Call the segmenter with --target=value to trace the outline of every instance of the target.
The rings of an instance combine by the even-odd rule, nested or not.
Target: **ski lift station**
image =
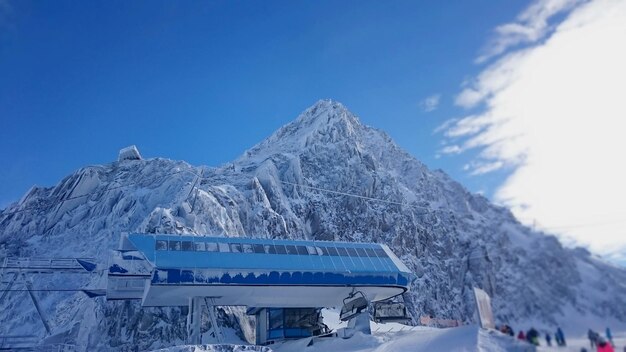
[[[342,307],[341,319],[350,322],[366,314],[369,322],[368,304],[373,304],[376,310],[374,318],[380,321],[407,319],[405,307],[389,300],[407,291],[413,275],[388,247],[382,244],[240,238],[145,234],[122,234],[119,250],[114,252],[109,268],[106,296],[108,300],[140,300],[144,307],[188,306],[188,331],[190,343],[200,343],[201,312],[206,306],[213,327],[217,327],[213,306],[246,306],[248,314],[256,316],[256,343],[262,345],[285,339],[316,336],[327,332],[321,320],[320,312],[323,307]]]

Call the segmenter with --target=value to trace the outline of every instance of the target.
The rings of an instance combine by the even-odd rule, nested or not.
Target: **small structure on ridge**
[[[118,161],[121,162],[127,160],[142,160],[142,158],[136,146],[132,145],[127,147],[120,150],[119,152]]]

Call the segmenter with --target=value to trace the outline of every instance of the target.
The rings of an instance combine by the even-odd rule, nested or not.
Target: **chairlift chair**
[[[340,313],[340,321],[348,321],[356,316],[368,307],[368,302],[364,294],[360,291],[352,291],[343,301],[343,306]]]
[[[407,312],[406,305],[402,302],[388,302],[379,302],[375,303],[374,308],[374,321],[378,323],[396,322],[401,323],[405,323],[409,321],[410,317]]]

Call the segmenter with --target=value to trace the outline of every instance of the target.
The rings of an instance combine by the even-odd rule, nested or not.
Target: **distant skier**
[[[545,338],[547,346],[552,346],[551,341],[552,338],[551,337],[550,333],[546,333],[545,336]]]
[[[609,327],[607,327],[606,330],[606,336],[608,340],[612,346],[615,346],[613,341],[611,331]]]
[[[560,327],[557,327],[557,330],[555,334],[555,339],[557,343],[558,346],[566,346],[566,342],[565,339],[564,334]]]
[[[593,349],[595,348],[597,344],[598,334],[594,331],[590,329],[588,331],[588,338],[590,342],[591,349]]]
[[[505,327],[507,331],[506,333],[512,337],[514,337],[514,331],[511,326],[507,325],[505,325]]]
[[[500,326],[499,331],[503,333],[504,334],[511,335],[509,336],[514,336],[514,332],[512,328],[508,325],[506,324],[502,324],[504,325]]]
[[[537,330],[531,327],[531,328],[528,332],[527,330],[526,337],[527,341],[536,346],[539,346],[539,334]]]
[[[526,337],[523,330],[520,330],[517,337],[520,340],[526,340]]]
[[[563,343],[561,339],[562,338],[559,333],[559,332],[558,328],[554,335],[554,339],[557,346],[563,346]]]

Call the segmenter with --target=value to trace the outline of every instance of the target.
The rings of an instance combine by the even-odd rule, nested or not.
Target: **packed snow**
[[[596,351],[590,347],[589,341],[581,337],[569,340],[567,346],[560,347],[554,346],[548,347],[544,340],[540,346],[536,347],[526,342],[522,342],[498,332],[479,329],[475,325],[457,328],[439,329],[429,328],[391,333],[377,334],[371,336],[359,334],[350,339],[343,339],[335,337],[297,340],[267,347],[243,345],[217,345],[183,346],[174,347],[158,350],[160,352],[198,352],[202,351],[217,352],[257,351],[264,352],[333,352],[337,351],[348,352],[465,352],[579,352],[584,348],[590,351]],[[614,338],[616,352],[621,352],[626,346],[626,338]]]

